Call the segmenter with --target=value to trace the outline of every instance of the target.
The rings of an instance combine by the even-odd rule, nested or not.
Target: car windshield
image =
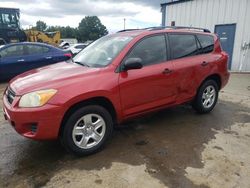
[[[91,44],[74,57],[74,62],[80,64],[91,67],[104,67],[110,64],[113,60],[121,51],[133,38],[134,37],[126,36],[110,35],[101,38]]]

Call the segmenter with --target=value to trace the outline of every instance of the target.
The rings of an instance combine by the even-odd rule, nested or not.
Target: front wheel
[[[112,117],[106,109],[100,106],[96,105],[90,105],[92,106],[87,106],[79,109],[72,114],[69,118],[65,125],[61,136],[61,140],[65,148],[70,152],[79,156],[88,155],[96,152],[102,148],[112,133],[113,127]]]
[[[212,111],[216,104],[218,99],[218,91],[219,93],[218,84],[213,80],[208,80],[204,82],[199,89],[195,98],[192,104],[193,108],[199,113],[207,113],[211,111]]]

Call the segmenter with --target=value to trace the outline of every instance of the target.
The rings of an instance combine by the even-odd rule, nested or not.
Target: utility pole
[[[124,31],[126,27],[126,18],[124,18]]]

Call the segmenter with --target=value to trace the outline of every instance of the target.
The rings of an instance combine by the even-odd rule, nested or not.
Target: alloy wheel
[[[73,128],[72,135],[73,140],[76,146],[77,146],[83,149],[88,149],[93,147],[97,145],[103,138],[105,134],[106,128],[106,124],[104,120],[100,115],[96,114],[87,114],[83,116],[75,123],[75,124]]]
[[[202,95],[202,103],[204,107],[205,108],[209,108],[214,104],[216,96],[216,91],[214,86],[212,85],[210,85],[206,87]]]

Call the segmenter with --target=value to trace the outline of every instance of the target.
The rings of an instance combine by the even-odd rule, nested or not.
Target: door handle
[[[47,59],[51,59],[53,58],[49,56],[47,57],[45,58]]]
[[[201,66],[207,66],[209,63],[205,61],[204,60],[201,64]]]
[[[167,68],[165,69],[164,69],[162,73],[165,74],[169,74],[173,71]]]
[[[16,60],[19,62],[24,62],[24,59],[18,59],[20,60]]]

